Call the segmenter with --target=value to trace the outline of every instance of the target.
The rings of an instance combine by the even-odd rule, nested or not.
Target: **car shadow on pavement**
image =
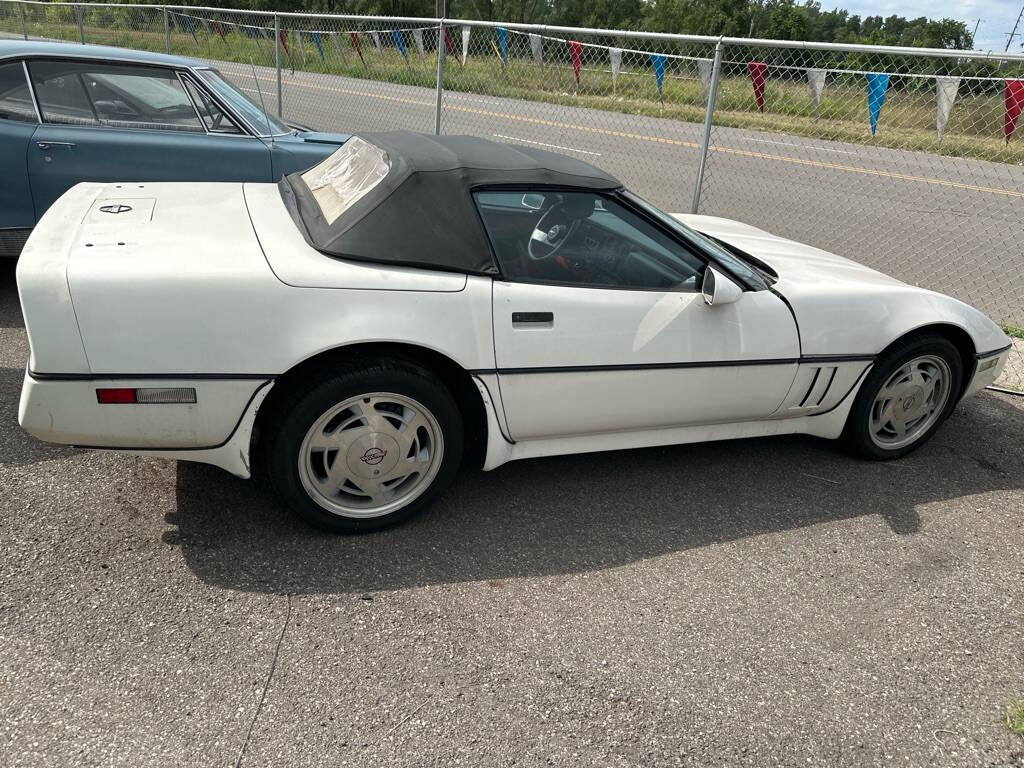
[[[538,576],[595,570],[716,543],[868,515],[881,515],[894,535],[912,535],[922,527],[916,508],[925,503],[1024,486],[1019,436],[1024,428],[1024,409],[986,393],[960,407],[937,437],[909,458],[885,464],[860,461],[843,454],[834,443],[800,436],[559,457],[515,462],[489,473],[465,469],[453,487],[420,517],[390,531],[353,537],[332,536],[310,529],[284,512],[261,483],[242,481],[212,467],[181,462],[177,471],[177,512],[168,516],[164,542],[180,546],[187,565],[205,582],[233,589],[281,593],[324,593],[384,591],[432,584]]]
[[[0,259],[0,328],[24,328],[24,323],[17,294],[17,288],[15,276],[15,260]]]

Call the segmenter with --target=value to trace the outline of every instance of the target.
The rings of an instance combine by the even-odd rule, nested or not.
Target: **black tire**
[[[959,352],[950,341],[936,334],[926,333],[898,342],[878,357],[858,393],[847,419],[842,438],[849,450],[864,458],[881,461],[896,459],[915,450],[926,442],[948,417],[959,401],[962,389],[963,365]],[[933,423],[909,444],[896,448],[887,448],[880,445],[872,438],[870,424],[872,408],[881,389],[901,367],[922,356],[934,356],[942,359],[949,368],[949,380],[947,400]]]
[[[308,383],[290,387],[276,404],[263,437],[265,469],[271,487],[287,508],[310,524],[330,532],[350,534],[377,531],[404,521],[426,507],[453,479],[460,465],[463,452],[463,421],[458,408],[448,389],[428,371],[413,361],[391,357],[382,359],[363,359],[327,369]],[[427,410],[439,427],[442,447],[440,465],[432,479],[404,506],[375,517],[352,517],[329,509],[316,500],[316,495],[305,488],[299,466],[300,456],[307,433],[332,407],[370,393],[391,393],[410,399]]]

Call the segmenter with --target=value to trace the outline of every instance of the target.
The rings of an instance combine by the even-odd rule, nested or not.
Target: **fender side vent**
[[[822,368],[816,368],[810,384],[798,407],[805,407],[807,402],[815,388],[818,382]]]

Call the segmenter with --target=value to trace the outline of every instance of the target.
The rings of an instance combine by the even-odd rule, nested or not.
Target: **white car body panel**
[[[353,262],[325,257],[307,244],[280,200],[276,185],[202,184],[80,185],[70,190],[46,213],[29,240],[18,266],[18,284],[32,352],[18,416],[23,427],[40,439],[207,462],[246,477],[251,431],[273,380],[320,353],[359,344],[405,344],[437,352],[472,374],[488,424],[485,469],[525,457],[798,432],[836,438],[874,356],[899,337],[924,325],[947,324],[967,331],[977,351],[998,356],[998,365],[970,378],[968,394],[994,381],[1005,363],[1008,338],[982,314],[953,299],[901,283],[860,265],[732,221],[679,215],[688,225],[755,255],[779,272],[774,291],[745,292],[736,303],[707,307],[698,293],[614,290],[504,282],[493,278]],[[100,387],[195,387],[197,403],[168,405],[98,405],[94,389]],[[552,312],[551,327],[513,327],[511,312]],[[124,218],[98,210],[109,205],[131,205]]]

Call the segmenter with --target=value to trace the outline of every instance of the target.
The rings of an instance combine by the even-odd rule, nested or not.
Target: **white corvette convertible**
[[[666,215],[587,163],[551,153],[472,138],[393,133],[355,137],[315,168],[273,184],[80,184],[61,197],[36,227],[17,266],[18,285],[31,348],[18,417],[25,430],[46,441],[207,462],[246,478],[254,461],[263,468],[284,503],[313,524],[345,532],[377,529],[407,517],[437,495],[470,453],[488,470],[517,458],[790,433],[844,439],[858,454],[875,459],[897,458],[925,442],[962,398],[993,382],[1005,364],[1010,341],[991,320],[957,300],[898,281],[850,261],[727,219]]]

